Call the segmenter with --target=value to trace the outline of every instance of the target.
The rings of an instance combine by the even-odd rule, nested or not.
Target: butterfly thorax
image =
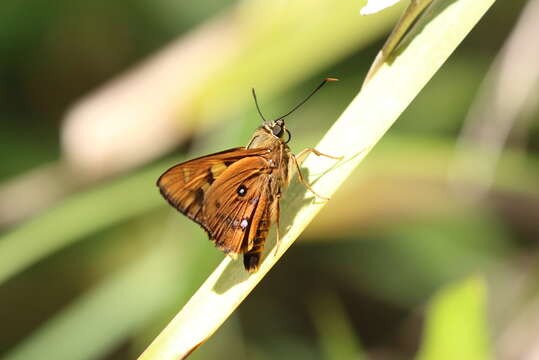
[[[267,149],[268,153],[263,156],[268,162],[269,166],[267,170],[272,179],[270,186],[272,189],[271,193],[280,196],[281,192],[288,186],[288,179],[290,150],[283,137],[285,130],[282,120],[277,121],[265,124],[256,130],[247,147],[248,149],[263,148]]]

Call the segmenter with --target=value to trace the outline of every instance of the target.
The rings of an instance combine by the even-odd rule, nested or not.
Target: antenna
[[[288,116],[300,107],[307,101],[319,90],[328,82],[334,82],[339,80],[336,78],[325,78],[319,86],[312,91],[306,98],[297,105],[290,111],[284,115],[278,118],[278,119],[282,119]],[[254,89],[253,92],[254,94]],[[256,96],[255,99],[256,101]]]
[[[257,110],[262,119],[266,122],[266,120],[261,111],[258,103],[256,93],[254,88],[252,88],[252,95],[253,95]]]

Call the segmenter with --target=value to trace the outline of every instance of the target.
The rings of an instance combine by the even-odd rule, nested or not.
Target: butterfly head
[[[279,139],[286,143],[290,142],[291,136],[291,135],[287,128],[286,130],[284,118],[278,118],[280,119],[269,121],[264,121],[264,123],[263,127],[275,137]],[[285,133],[287,134],[287,139],[288,140],[284,141]]]

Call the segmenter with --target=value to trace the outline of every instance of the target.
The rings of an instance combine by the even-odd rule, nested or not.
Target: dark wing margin
[[[262,254],[271,223],[270,214],[270,209],[271,203],[267,202],[268,205],[263,208],[261,206],[261,215],[257,224],[252,230],[251,233],[254,229],[254,234],[250,236],[250,247],[244,250],[243,261],[245,269],[251,273],[257,271],[261,260]],[[275,202],[279,200],[271,200]]]

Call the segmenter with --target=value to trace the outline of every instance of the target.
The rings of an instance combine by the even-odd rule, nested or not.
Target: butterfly
[[[297,109],[328,82],[338,80],[333,78],[327,78],[306,98],[286,114],[274,120],[269,121],[264,118],[260,109],[254,88],[252,92],[258,112],[264,123],[258,128],[247,145],[204,156],[175,165],[164,172],[156,182],[163,197],[176,209],[200,225],[208,234],[209,238],[219,249],[233,257],[243,253],[244,268],[251,273],[258,270],[264,245],[271,225],[277,223],[277,245],[279,240],[279,225],[280,203],[284,191],[290,183],[293,173],[297,169],[298,178],[312,193],[321,198],[328,199],[317,194],[303,178],[299,164],[304,157],[310,153],[335,159],[342,159],[324,154],[313,148],[306,148],[297,155],[292,154],[287,144],[291,139],[291,135],[285,125],[285,118]]]

